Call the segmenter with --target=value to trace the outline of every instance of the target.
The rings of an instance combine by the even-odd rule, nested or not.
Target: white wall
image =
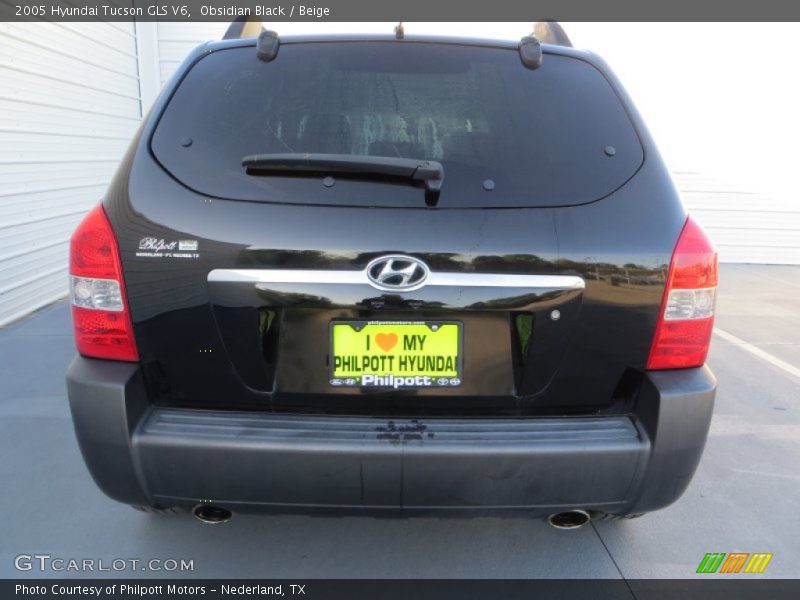
[[[0,326],[65,294],[67,286],[67,253],[69,236],[84,213],[101,199],[120,158],[128,144],[141,118],[135,32],[133,24],[66,23],[62,24],[26,23],[22,24],[0,23]]]

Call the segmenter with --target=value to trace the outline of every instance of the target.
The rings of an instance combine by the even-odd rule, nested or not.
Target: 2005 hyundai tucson
[[[649,134],[617,80],[596,55],[528,37],[516,42],[394,36],[281,38],[264,31],[258,38],[221,40],[200,46],[187,58],[146,117],[102,202],[82,221],[71,241],[71,299],[78,352],[68,372],[69,399],[82,454],[99,488],[116,500],[149,509],[188,507],[210,520],[240,509],[414,511],[523,511],[569,527],[591,516],[630,516],[662,508],[683,494],[700,460],[712,413],[716,380],[704,364],[712,331],[717,275],[716,252],[701,228],[688,216]]]

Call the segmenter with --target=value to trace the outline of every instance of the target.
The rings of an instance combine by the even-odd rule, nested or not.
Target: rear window
[[[644,159],[641,144],[623,106],[603,75],[589,63],[566,56],[546,54],[539,70],[525,69],[516,50],[449,44],[398,42],[283,43],[274,62],[259,62],[253,46],[216,51],[198,61],[185,76],[161,116],[151,142],[152,152],[164,168],[185,185],[205,195],[241,200],[314,204],[424,207],[424,195],[418,188],[395,181],[367,181],[337,176],[335,186],[323,186],[321,176],[248,176],[240,163],[246,155],[269,153],[330,153],[435,160],[443,164],[445,175],[439,207],[560,206],[592,202],[620,188],[637,170]]]

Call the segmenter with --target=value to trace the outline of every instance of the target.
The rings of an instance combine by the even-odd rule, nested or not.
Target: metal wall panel
[[[162,85],[168,80],[189,52],[196,46],[204,41],[221,39],[231,22],[217,22],[195,23],[190,24],[170,22],[158,22],[158,46],[160,70],[160,81]]]
[[[678,172],[673,174],[684,201],[691,212],[707,230],[716,244],[721,262],[776,264],[800,264],[800,204],[776,198],[767,193],[738,185],[732,185],[701,174],[689,172]]]
[[[118,162],[142,117],[136,47],[136,30],[133,23],[0,23],[0,325],[8,323],[67,293],[67,256],[69,236],[83,215],[101,199]]]

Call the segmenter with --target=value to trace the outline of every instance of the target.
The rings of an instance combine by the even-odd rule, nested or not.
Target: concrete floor
[[[84,466],[74,438],[65,395],[64,372],[74,353],[66,302],[58,303],[0,331],[0,500],[0,577],[65,576],[65,572],[16,571],[13,558],[20,554],[45,554],[64,559],[194,559],[194,571],[185,575],[204,578],[245,577],[318,578],[336,577],[649,578],[691,578],[705,552],[771,552],[775,554],[763,577],[800,577],[800,379],[790,370],[800,368],[800,267],[723,265],[717,324],[725,337],[715,336],[709,361],[720,382],[715,415],[704,459],[686,494],[672,507],[630,522],[600,522],[576,531],[555,531],[539,520],[480,518],[466,520],[422,518],[396,520],[348,517],[260,516],[238,515],[228,525],[205,527],[188,516],[169,517],[144,515],[109,500],[95,487]],[[773,364],[747,343],[784,362]],[[125,570],[118,575],[131,577],[141,574]],[[162,571],[148,576],[169,576]]]

